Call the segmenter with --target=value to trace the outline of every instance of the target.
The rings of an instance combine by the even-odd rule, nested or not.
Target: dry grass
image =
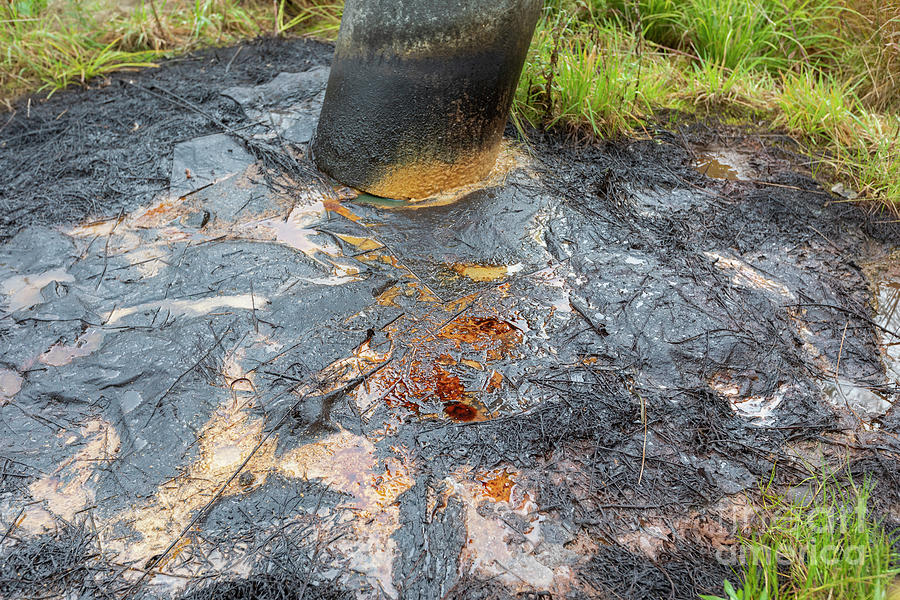
[[[845,0],[845,18],[841,20],[839,37],[853,42],[844,45],[844,55],[841,63],[846,77],[858,85],[860,98],[865,105],[876,111],[900,111],[900,0]]]

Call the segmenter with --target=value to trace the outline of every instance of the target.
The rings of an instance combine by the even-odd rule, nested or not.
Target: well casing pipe
[[[312,148],[317,166],[340,182],[378,196],[402,199],[424,198],[445,190],[484,179],[494,165],[515,91],[543,0],[346,0],[324,103]]]

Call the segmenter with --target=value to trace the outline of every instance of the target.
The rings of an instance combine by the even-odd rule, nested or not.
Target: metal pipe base
[[[498,0],[489,3],[473,0],[347,0],[313,150],[317,167],[343,183],[377,196],[401,199],[419,199],[484,178],[494,165],[514,94],[542,4],[541,0]]]

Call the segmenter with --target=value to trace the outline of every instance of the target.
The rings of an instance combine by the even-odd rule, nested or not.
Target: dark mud
[[[878,484],[873,509],[886,517],[900,507],[896,287],[898,234],[847,204],[837,204],[775,143],[744,134],[726,143],[751,161],[746,177],[716,179],[698,171],[698,152],[714,152],[720,133],[695,126],[641,140],[584,146],[554,134],[532,132],[529,149],[510,145],[489,181],[460,200],[384,209],[313,172],[307,152],[327,79],[328,48],[311,42],[262,42],[205,55],[219,82],[206,75],[207,94],[169,114],[188,126],[167,142],[154,138],[160,156],[119,155],[103,208],[74,203],[67,213],[9,221],[10,240],[0,249],[2,364],[0,368],[0,596],[36,597],[76,588],[84,598],[690,598],[716,592],[741,560],[735,530],[750,520],[759,483],[774,474],[776,486],[796,483],[825,464]],[[63,202],[68,188],[41,182],[40,200],[18,182],[40,182],[41,174],[12,160],[44,143],[37,132],[9,140],[0,159],[14,168],[4,192],[18,215]],[[126,111],[144,98],[120,79],[108,88],[59,94],[42,111]],[[141,89],[167,89],[166,103],[188,94],[201,75],[180,62],[140,75]],[[122,139],[106,132],[76,159],[90,164]],[[159,170],[158,194],[123,176],[127,168]],[[236,80],[214,61],[227,57],[234,72],[246,51],[248,63]],[[18,115],[17,135],[37,126]],[[266,76],[247,81],[262,60]],[[228,120],[209,107],[231,106]]]
[[[249,124],[238,103],[220,93],[226,87],[263,84],[283,70],[298,71],[330,64],[332,46],[313,42],[298,45],[265,38],[233,47],[216,49],[166,61],[164,68],[116,74],[85,89],[75,88],[54,94],[48,101],[40,97],[18,103],[15,113],[0,116],[0,240],[7,240],[29,225],[56,225],[133,209],[168,191],[173,146],[182,141],[223,130],[221,124],[231,127],[244,127]],[[202,111],[187,109],[188,104]]]

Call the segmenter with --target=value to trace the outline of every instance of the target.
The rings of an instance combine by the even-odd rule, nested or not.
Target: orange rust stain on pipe
[[[485,178],[491,173],[500,150],[499,142],[489,148],[460,155],[456,161],[446,162],[433,159],[412,162],[395,166],[377,181],[364,187],[368,193],[378,196],[400,199],[423,199],[428,198],[440,192],[477,182]]]

